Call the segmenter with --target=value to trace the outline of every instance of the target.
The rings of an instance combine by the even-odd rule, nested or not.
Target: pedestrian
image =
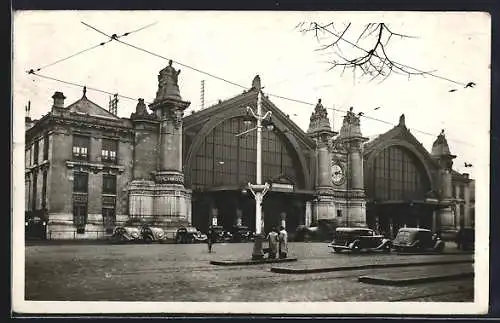
[[[283,226],[280,226],[279,237],[278,235],[279,245],[279,258],[282,259],[287,257],[288,249],[288,236],[287,232]]]
[[[213,231],[211,227],[209,227],[207,235],[208,251],[210,253],[212,252],[213,236]]]
[[[278,233],[276,227],[273,227],[269,233],[267,237],[269,249],[268,247],[268,258],[271,259],[275,259],[278,251],[278,243],[279,245],[278,237]]]

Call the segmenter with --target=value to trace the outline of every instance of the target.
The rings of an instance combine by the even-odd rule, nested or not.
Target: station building
[[[256,176],[256,132],[250,132],[243,136],[236,136],[252,127],[246,107],[256,108],[261,81],[257,75],[253,80],[251,88],[236,96],[185,117],[184,110],[191,104],[181,98],[178,83],[178,72],[171,63],[158,74],[158,91],[152,104],[147,107],[143,99],[139,99],[134,113],[128,118],[121,118],[91,101],[84,90],[81,99],[66,105],[64,93],[54,92],[52,109],[39,120],[26,119],[25,190],[26,225],[37,227],[43,239],[103,239],[110,236],[114,227],[133,217],[140,217],[172,231],[181,225],[194,225],[204,232],[211,223],[229,227],[239,224],[255,228],[255,201],[248,189],[248,183],[254,183]],[[404,115],[400,116],[398,125],[370,141],[362,135],[360,117],[351,110],[345,114],[340,132],[333,131],[325,108],[319,100],[311,116],[308,130],[302,130],[267,97],[262,95],[262,110],[272,112],[269,125],[262,131],[262,178],[271,185],[262,202],[265,231],[283,222],[291,232],[299,225],[367,226],[392,236],[401,226],[417,226],[439,231],[455,231],[461,227],[474,227],[474,180],[452,169],[454,156],[450,151],[444,131],[437,136],[429,153],[406,127]]]

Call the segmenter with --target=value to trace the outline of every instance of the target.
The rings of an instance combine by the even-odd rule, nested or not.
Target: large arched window
[[[430,183],[422,164],[413,153],[403,147],[391,146],[381,151],[374,157],[373,164],[373,172],[371,175],[371,183],[368,183],[367,193],[371,198],[379,200],[421,200],[425,199],[425,195],[430,189]]]
[[[256,130],[240,137],[234,136],[248,129],[243,122],[243,118],[237,117],[226,120],[213,129],[204,139],[197,152],[191,166],[190,186],[194,189],[225,185],[240,186],[249,182],[254,183],[256,176]],[[303,187],[304,180],[296,153],[287,142],[282,134],[275,131],[262,130],[262,176],[263,182],[282,176],[292,179],[299,187]]]

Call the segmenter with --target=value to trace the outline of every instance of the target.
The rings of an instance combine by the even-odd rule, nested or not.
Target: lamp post
[[[255,199],[255,223],[256,227],[253,252],[252,253],[252,259],[261,259],[264,257],[262,245],[264,238],[262,231],[263,222],[262,215],[262,204],[263,198],[271,186],[267,182],[262,185],[262,134],[263,120],[271,116],[272,113],[268,110],[263,116],[262,111],[262,94],[259,89],[257,100],[257,110],[255,113],[251,107],[247,107],[247,114],[249,111],[256,120],[256,127],[253,128],[236,135],[238,137],[254,130],[257,132],[256,155],[256,180],[255,184],[248,183],[248,187]],[[273,126],[268,123],[271,128]]]

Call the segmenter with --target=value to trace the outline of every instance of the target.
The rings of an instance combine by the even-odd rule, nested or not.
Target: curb
[[[210,264],[215,265],[230,266],[251,265],[265,264],[272,263],[277,263],[290,262],[297,261],[297,258],[285,258],[283,259],[273,259],[251,260],[219,260],[221,261],[214,260],[210,261]]]
[[[452,274],[448,274],[428,276],[421,277],[405,278],[388,278],[373,276],[362,276],[358,278],[358,281],[364,283],[380,285],[399,286],[409,285],[421,283],[433,282],[457,279],[474,277],[474,271],[468,271],[460,273]]]
[[[302,274],[315,273],[330,272],[339,271],[356,270],[378,268],[404,267],[415,266],[440,265],[450,264],[469,263],[474,263],[474,259],[468,259],[466,260],[451,260],[435,261],[400,263],[370,264],[360,265],[345,266],[333,267],[311,268],[297,268],[275,267],[271,267],[271,272],[289,274]]]

